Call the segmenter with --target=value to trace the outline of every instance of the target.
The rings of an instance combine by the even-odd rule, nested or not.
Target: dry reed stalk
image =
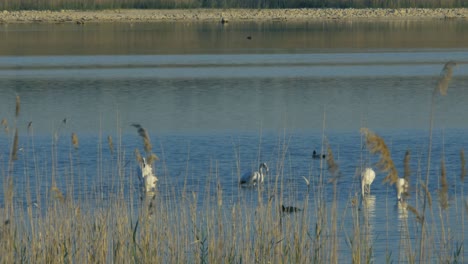
[[[465,210],[468,215],[468,199],[465,199]]]
[[[4,128],[5,133],[8,134],[9,130],[8,122],[7,119],[3,118],[1,122],[1,124]]]
[[[156,154],[152,153],[147,156],[147,160],[148,164],[152,164],[154,161],[158,161],[159,159]]]
[[[62,193],[57,186],[53,185],[55,186],[51,187],[51,191],[53,192],[54,196],[54,198],[60,201],[60,202],[64,202],[65,200],[65,199]]]
[[[79,141],[77,136],[76,133],[72,132],[72,138],[71,136],[72,142],[72,144],[76,150],[79,146]]]
[[[336,182],[339,176],[339,167],[337,163],[335,162],[332,150],[328,143],[327,144],[327,152],[326,159],[328,171],[329,171],[333,178],[329,181],[332,182]]]
[[[144,148],[146,153],[151,153],[152,147],[149,136],[147,132],[144,128],[140,127],[138,130],[138,134],[142,137],[144,144]]]
[[[142,136],[144,147],[144,149],[147,155],[146,160],[148,164],[152,164],[155,161],[159,160],[158,156],[156,154],[152,153],[152,144],[151,144],[149,135],[146,130],[141,125],[137,124],[133,124],[131,125],[137,128],[138,128],[138,133],[141,138]],[[142,159],[138,161],[142,163]]]
[[[427,196],[427,201],[430,208],[432,205],[432,197],[426,185],[422,182],[420,183],[422,188],[425,192],[426,198]]]
[[[111,155],[113,155],[114,151],[114,146],[112,136],[109,135],[107,138],[108,142],[109,150],[110,148]]]
[[[424,216],[420,214],[417,210],[417,209],[410,205],[407,205],[407,209],[413,213],[416,217],[417,221],[421,224],[423,223],[423,218]]]
[[[411,173],[409,162],[410,164],[410,152],[408,149],[405,153],[404,162],[404,179],[408,181],[406,182],[409,182],[409,178]]]
[[[16,160],[18,159],[17,155],[18,147],[18,129],[15,129],[15,133],[14,138],[12,151],[11,158],[11,160]]]
[[[462,148],[460,152],[461,167],[461,171],[460,178],[461,182],[464,182],[464,179],[466,175],[466,170],[464,154],[464,150]]]
[[[439,196],[439,201],[441,208],[445,210],[448,206],[448,186],[446,172],[445,163],[443,159],[442,158],[441,165],[440,185]]]
[[[15,114],[16,119],[19,115],[20,109],[20,97],[18,94],[16,97],[16,101]]]
[[[143,163],[143,159],[138,149],[136,148],[134,152],[135,152],[135,156],[137,161],[139,164]]]
[[[380,158],[377,164],[378,168],[383,172],[388,172],[387,176],[384,178],[384,182],[391,185],[396,184],[399,178],[397,170],[391,157],[390,151],[386,145],[384,140],[379,136],[367,128],[361,128],[361,133],[365,136],[366,144],[368,149],[371,154],[379,154]]]
[[[444,66],[440,74],[439,81],[438,79],[437,89],[442,96],[443,96],[447,95],[448,85],[453,75],[453,67],[457,66],[456,62],[452,61],[448,61]]]

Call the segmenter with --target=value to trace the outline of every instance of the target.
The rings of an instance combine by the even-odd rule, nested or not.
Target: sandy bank
[[[341,19],[345,20],[356,19],[388,19],[386,20],[405,19],[411,20],[420,19],[466,19],[468,16],[468,9],[463,8],[461,9],[274,9],[264,10],[242,9],[231,9],[227,10],[215,9],[164,10],[114,10],[92,11],[75,11],[71,10],[53,11],[17,11],[13,12],[5,11],[0,11],[0,23],[75,23],[80,24],[90,22],[147,22],[170,21],[221,21],[222,18],[230,22],[239,21],[260,21],[277,20],[284,21]]]

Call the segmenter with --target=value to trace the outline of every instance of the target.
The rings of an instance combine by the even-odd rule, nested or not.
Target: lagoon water
[[[312,150],[323,151],[325,141],[329,143],[340,169],[338,204],[343,232],[340,248],[342,260],[349,259],[350,250],[344,237],[353,225],[348,223],[350,199],[361,192],[357,172],[364,164],[374,164],[379,157],[369,155],[363,144],[359,129],[367,126],[385,139],[400,174],[402,175],[404,152],[411,150],[412,187],[417,190],[419,179],[425,177],[429,137],[431,97],[444,64],[451,59],[458,63],[447,95],[435,98],[432,156],[429,190],[437,200],[441,159],[445,160],[449,185],[449,210],[453,229],[459,227],[465,197],[460,194],[468,191],[460,182],[460,150],[468,147],[468,103],[468,48],[468,22],[455,20],[432,21],[342,22],[297,22],[231,23],[226,26],[208,22],[190,23],[183,22],[85,25],[53,24],[20,24],[0,25],[0,117],[9,121],[9,131],[0,135],[1,163],[7,165],[15,124],[19,132],[19,157],[13,172],[19,199],[33,185],[33,198],[48,191],[54,174],[60,188],[65,190],[72,182],[74,199],[105,200],[117,192],[116,184],[123,181],[131,189],[137,189],[135,148],[144,149],[133,123],[141,124],[150,134],[154,152],[161,158],[156,164],[159,196],[169,199],[179,199],[174,194],[186,191],[208,196],[220,186],[227,206],[244,199],[256,200],[255,190],[239,188],[237,182],[243,171],[257,168],[260,162],[268,162],[270,169],[264,188],[271,189],[278,178],[285,204],[303,207],[305,198],[314,205],[314,195],[309,196],[302,177],[307,177],[315,187],[322,177],[330,177],[320,160],[311,159]],[[414,216],[398,207],[393,189],[381,183],[385,175],[379,172],[372,188],[372,195],[362,210],[368,210],[373,232],[375,261],[380,262],[391,252],[394,261],[399,261],[401,219],[411,219],[411,235],[417,234]],[[117,156],[109,150],[106,137],[111,135],[124,163],[124,176],[119,177],[115,167]],[[21,97],[21,113],[15,122],[15,95]],[[74,150],[70,141],[72,131],[79,136],[79,148]],[[332,202],[332,186],[325,185],[325,200]],[[457,241],[462,241],[461,229],[452,231]],[[417,196],[414,192],[407,202],[414,204]],[[57,150],[57,160],[53,161],[53,145]],[[1,169],[4,177],[8,169]],[[0,206],[4,201],[0,194]]]

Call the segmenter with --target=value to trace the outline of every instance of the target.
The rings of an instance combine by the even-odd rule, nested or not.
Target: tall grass
[[[336,153],[332,149],[332,144],[325,139],[322,149],[326,149],[326,160],[320,162],[319,175],[309,175],[311,190],[304,188],[305,196],[301,211],[285,212],[280,209],[285,200],[283,193],[285,186],[284,169],[288,164],[289,138],[280,139],[274,154],[276,158],[276,175],[272,175],[269,185],[247,190],[238,189],[239,192],[254,193],[254,199],[241,198],[232,202],[220,184],[217,163],[213,161],[208,177],[215,181],[207,181],[204,195],[183,187],[182,192],[168,190],[164,196],[156,194],[141,201],[132,192],[140,189],[127,186],[133,182],[122,179],[138,177],[132,171],[127,169],[125,157],[122,143],[114,144],[113,138],[109,136],[108,143],[112,158],[108,161],[120,192],[107,193],[109,200],[95,200],[85,197],[78,199],[70,194],[73,189],[81,186],[63,186],[53,179],[51,188],[44,193],[30,191],[38,186],[26,189],[26,195],[16,195],[12,170],[2,170],[4,203],[0,209],[0,263],[7,263],[188,263],[338,263],[342,262],[363,263],[381,262],[374,257],[374,245],[385,237],[374,238],[372,226],[372,208],[375,204],[376,196],[363,197],[362,201],[352,192],[344,203],[338,198],[340,181],[351,175],[342,175]],[[448,181],[443,158],[439,175],[429,175],[440,178],[439,203],[432,203],[432,196],[428,184],[420,184],[422,196],[416,194],[414,199],[424,199],[425,203],[398,203],[398,208],[403,218],[401,230],[399,261],[416,262],[464,262],[464,236],[453,234],[447,209],[451,203],[443,197],[448,196]],[[40,157],[35,149],[33,128],[30,124],[29,139],[32,144],[24,144],[26,153],[32,153],[31,159],[8,159],[7,164],[20,166],[22,161],[27,172],[27,162],[33,162],[35,169],[33,173],[25,172],[25,177],[38,177],[36,184],[51,177],[58,177],[57,148],[58,140],[53,139],[51,157]],[[387,173],[385,179],[391,186],[398,174],[389,149],[383,138],[368,129],[363,129],[367,146],[371,153],[379,155],[378,168]],[[69,162],[59,166],[65,166],[70,178],[80,171],[78,137],[74,132],[71,139]],[[154,156],[148,132],[138,125],[138,134],[147,157]],[[425,211],[437,205],[440,221],[427,221]],[[465,173],[464,151],[460,151],[460,180],[463,184]],[[404,156],[404,177],[409,179],[409,151]],[[21,137],[4,134],[14,139],[9,141],[13,150]],[[332,189],[333,199],[327,199],[325,190],[330,185]],[[348,248],[340,248],[339,240],[344,236]],[[413,232],[409,225],[417,225],[416,231],[424,228],[424,233]],[[386,262],[394,261],[392,252],[388,252]],[[240,155],[237,151],[234,168],[240,163]],[[37,160],[52,159],[50,166]],[[350,221],[351,231],[344,228],[346,221]],[[433,253],[425,251],[421,248],[431,248]],[[302,183],[301,175],[294,175]],[[411,243],[419,239],[420,245]],[[354,187],[359,194],[359,185]],[[431,247],[434,243],[441,248]],[[171,177],[163,177],[169,182]],[[464,212],[460,217],[464,221]]]
[[[384,1],[378,0],[293,0],[289,1],[261,0],[250,1],[244,0],[77,0],[73,1],[57,0],[4,0],[0,2],[0,9],[9,10],[49,10],[72,9],[88,10],[91,9],[115,9],[128,8],[145,9],[176,8],[444,8],[467,7],[468,3],[466,0],[446,0],[442,1],[434,0],[388,0]]]

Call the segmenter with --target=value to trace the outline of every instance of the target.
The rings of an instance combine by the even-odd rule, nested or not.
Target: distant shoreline
[[[228,23],[238,21],[306,21],[329,20],[413,20],[436,19],[468,19],[468,8],[441,9],[424,9],[410,8],[408,9],[224,9],[150,9],[152,10],[130,9],[104,10],[98,11],[76,11],[72,10],[52,11],[0,11],[0,24],[11,23],[74,23],[78,24],[108,22],[152,22],[175,21],[208,21],[221,22],[222,19]]]

